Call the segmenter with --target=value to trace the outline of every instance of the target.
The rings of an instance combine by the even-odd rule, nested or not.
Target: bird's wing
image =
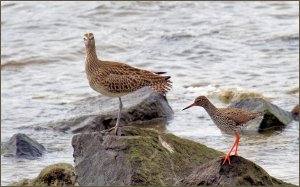
[[[111,91],[124,92],[131,92],[136,90],[145,86],[149,86],[158,92],[163,94],[168,90],[172,83],[168,79],[171,77],[167,76],[162,76],[156,73],[141,69],[127,65],[127,64],[115,62],[102,62],[102,65],[106,66],[104,74],[104,78],[102,81],[105,86]]]
[[[142,81],[135,75],[124,75],[111,73],[104,77],[102,81],[107,90],[114,93],[121,93],[132,92],[147,85],[147,83],[146,81]]]
[[[230,119],[231,119],[237,123],[237,125],[242,125],[255,118],[261,115],[261,113],[254,113],[244,110],[237,108],[227,108],[223,109],[218,109],[225,115]]]
[[[135,75],[143,75],[147,74],[148,75],[156,75],[156,73],[131,66],[124,63],[108,61],[103,61],[102,60],[101,65],[105,66],[109,66],[108,67],[104,69],[108,69],[108,72],[114,74],[123,75],[127,73],[127,74],[129,73]]]

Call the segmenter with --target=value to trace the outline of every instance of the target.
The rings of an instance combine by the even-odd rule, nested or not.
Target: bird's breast
[[[232,120],[231,120],[225,116],[221,115],[216,115],[218,114],[211,116],[212,119],[215,124],[216,124],[218,128],[227,133],[230,133],[235,130],[238,130],[238,127],[237,127],[235,122]]]

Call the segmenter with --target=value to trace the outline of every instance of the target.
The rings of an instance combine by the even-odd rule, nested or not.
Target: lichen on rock
[[[155,130],[133,127],[123,127],[122,132],[124,136],[116,136],[108,135],[104,136],[99,133],[79,134],[74,136],[72,142],[74,148],[75,168],[78,178],[79,185],[173,185],[177,182],[184,176],[190,173],[195,165],[202,164],[223,154],[222,153],[190,140],[183,139],[171,134],[165,133],[160,133]],[[168,150],[162,142],[166,143],[173,151]]]
[[[240,157],[231,157],[231,165],[226,164],[222,165],[223,159],[219,158],[225,154],[190,140],[181,138],[169,133],[165,133],[154,130],[127,126],[120,129],[122,136],[109,135],[109,134],[94,133],[78,134],[73,137],[72,144],[74,149],[75,167],[79,185],[96,185],[150,186],[203,185],[290,185],[272,177],[260,167],[252,162]]]
[[[209,162],[199,166],[195,168],[193,172],[188,176],[182,179],[179,183],[179,185],[188,186],[196,186],[200,185],[211,186],[295,186],[284,182],[269,175],[264,169],[252,162],[248,160],[238,156],[231,156],[231,165],[226,164],[222,166],[222,159],[215,159]]]
[[[76,185],[76,177],[74,172],[74,168],[72,165],[65,163],[56,163],[58,164],[53,164],[46,167],[45,167],[35,179],[23,179],[17,182],[13,182],[8,186],[72,186]]]
[[[271,100],[271,99],[265,96],[260,93],[255,92],[251,91],[247,91],[234,89],[226,89],[216,92],[211,92],[207,95],[210,97],[216,97],[221,101],[224,103],[228,104],[228,103],[236,101],[241,99],[250,98],[261,98],[266,100],[270,102]]]

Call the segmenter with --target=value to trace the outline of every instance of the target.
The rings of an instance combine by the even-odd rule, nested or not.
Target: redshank
[[[184,110],[189,108],[193,106],[200,106],[204,108],[207,112],[216,125],[222,130],[227,133],[234,133],[236,137],[236,138],[233,145],[228,153],[227,153],[223,162],[224,165],[228,159],[229,166],[230,164],[230,155],[235,146],[235,156],[237,156],[239,140],[240,140],[239,131],[241,128],[246,126],[251,123],[250,122],[258,117],[262,116],[262,112],[250,112],[242,109],[236,108],[217,108],[204,96],[200,96],[195,99],[194,103],[183,109]]]
[[[169,80],[171,76],[163,76],[164,72],[152,72],[134,67],[122,63],[109,61],[105,61],[98,59],[96,52],[95,39],[93,33],[86,33],[83,38],[86,48],[86,52],[85,69],[88,81],[92,89],[106,96],[113,97],[118,97],[119,101],[119,108],[118,115],[115,127],[114,127],[106,131],[109,131],[115,129],[116,136],[120,122],[121,112],[123,106],[122,102],[121,97],[127,94],[135,91],[143,87],[149,86],[155,91],[160,94],[165,95],[172,85],[172,82]]]

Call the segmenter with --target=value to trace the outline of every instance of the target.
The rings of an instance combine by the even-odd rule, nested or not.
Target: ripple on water
[[[28,65],[37,64],[42,64],[51,63],[51,61],[44,60],[40,59],[34,59],[30,60],[18,61],[10,60],[12,61],[3,62],[1,65],[1,70],[5,68],[11,69],[10,68],[14,69],[17,68],[21,68]]]

